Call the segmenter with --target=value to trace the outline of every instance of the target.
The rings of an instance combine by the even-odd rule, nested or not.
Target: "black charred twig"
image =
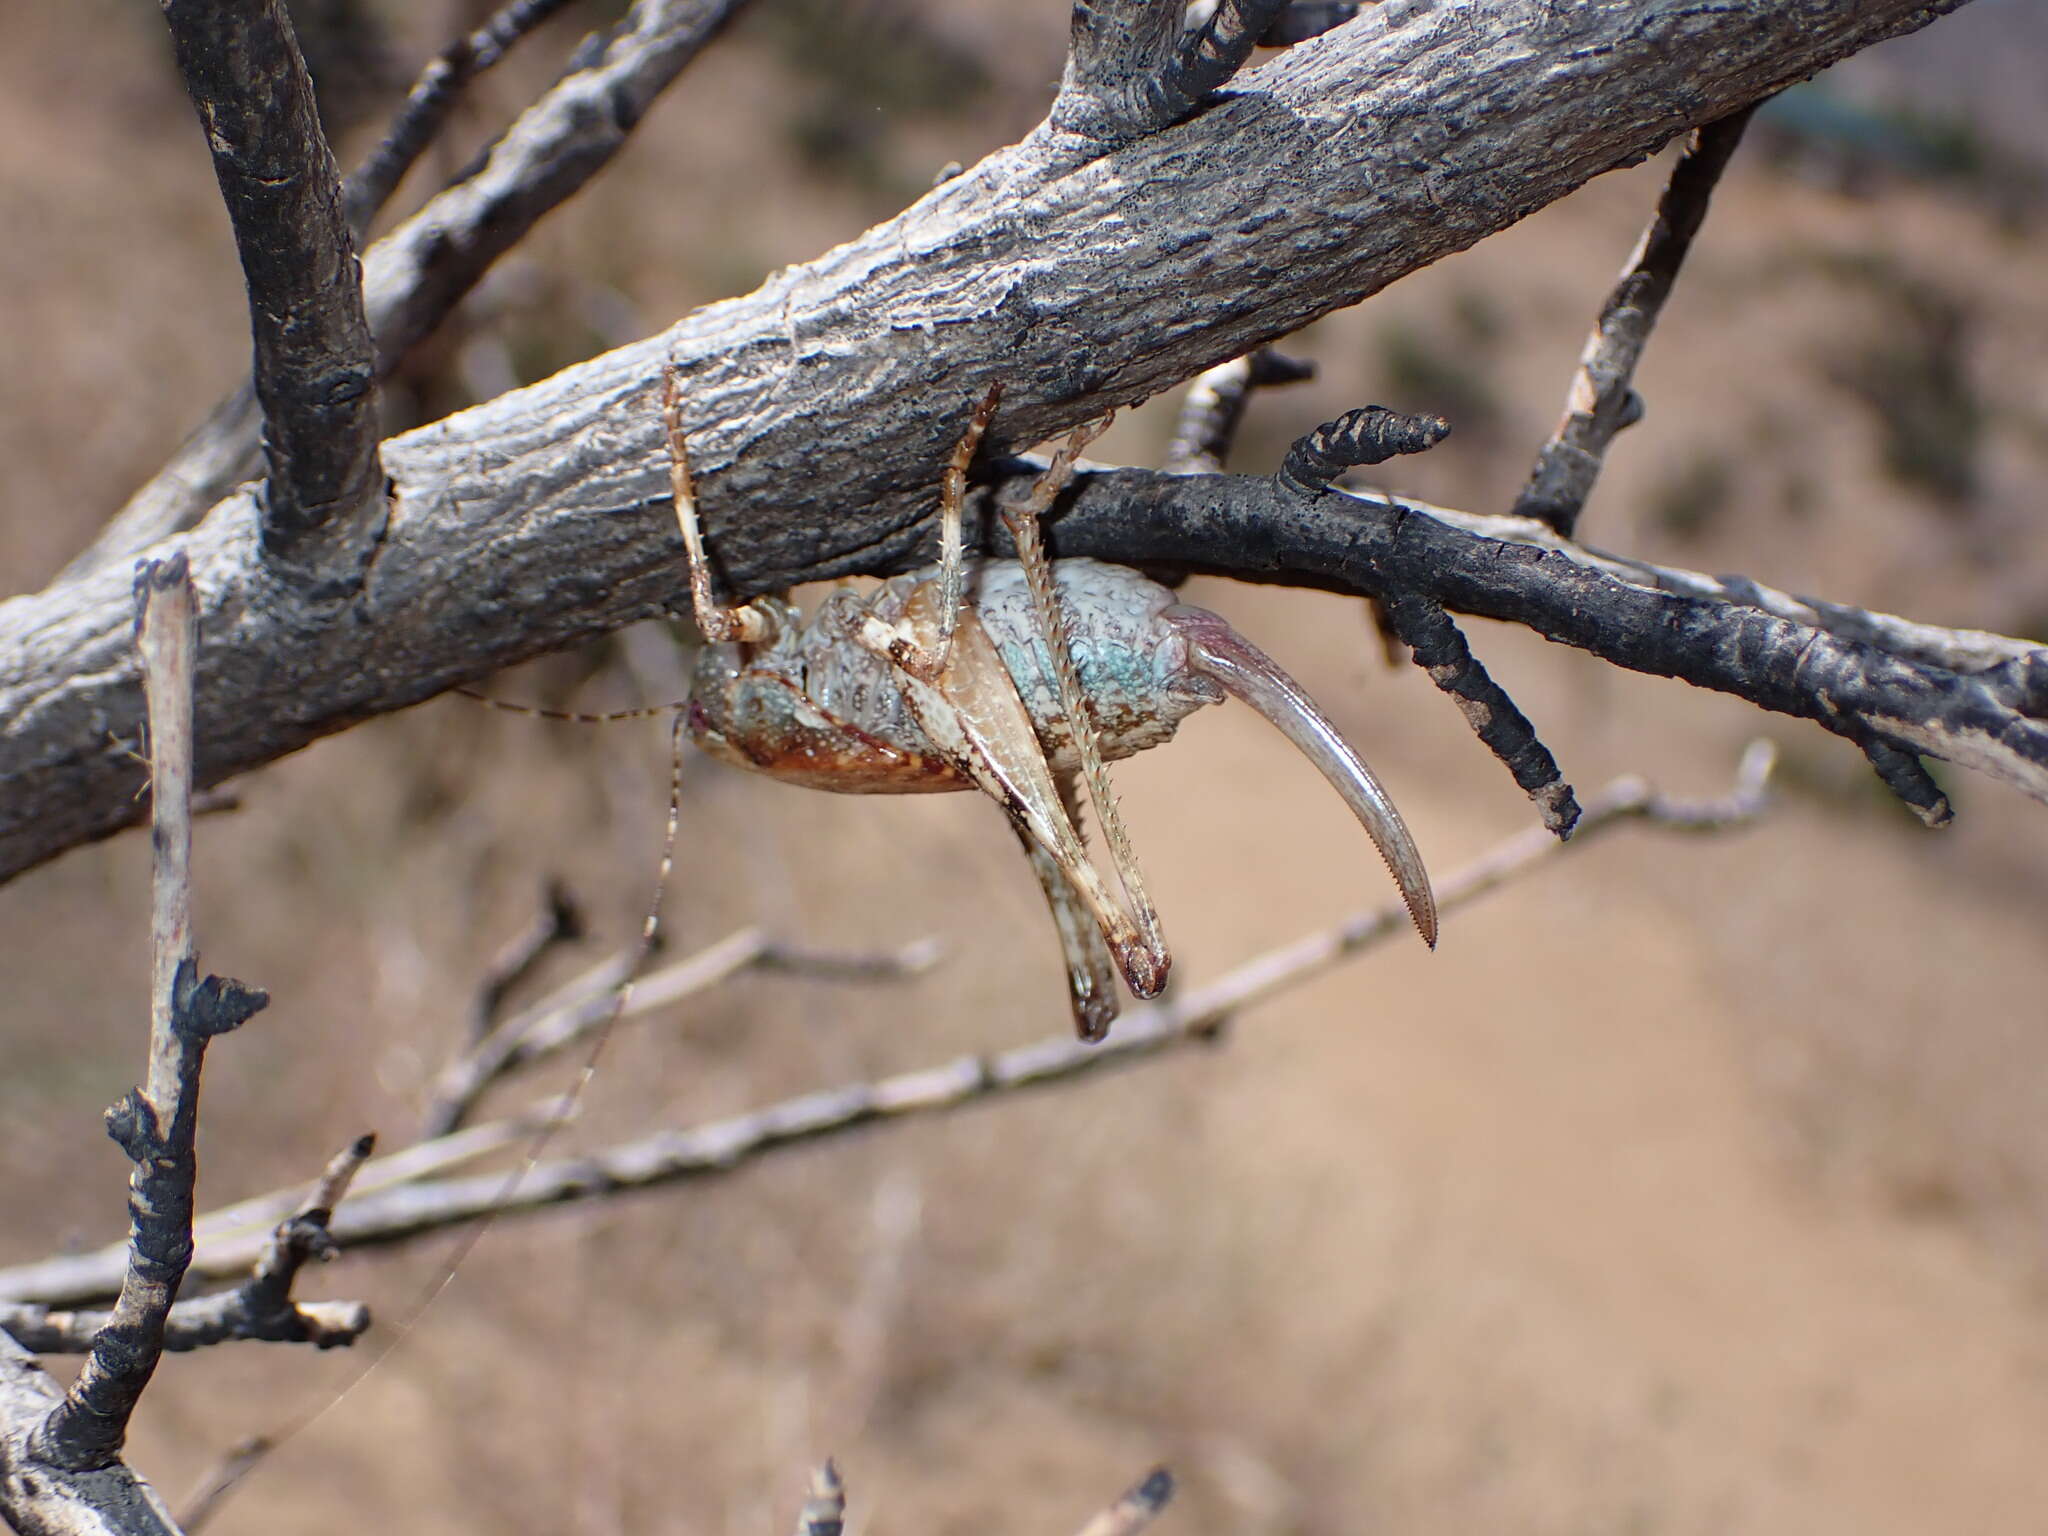
[[[1698,130],[1677,163],[1651,221],[1605,305],[1588,340],[1569,391],[1565,414],[1540,454],[1512,514],[1536,518],[1569,537],[1604,462],[1604,453],[1616,434],[1641,416],[1641,403],[1630,388],[1635,370],[1692,241],[1703,221],[1714,188],[1742,136],[1753,109],[1746,108]]]
[[[938,1066],[816,1091],[694,1128],[663,1131],[587,1154],[533,1163],[515,1185],[494,1174],[416,1183],[345,1203],[330,1229],[343,1250],[400,1242],[444,1228],[728,1172],[757,1156],[897,1118],[944,1112],[977,1102],[1045,1086],[1215,1040],[1241,1010],[1300,984],[1408,929],[1411,918],[1402,904],[1367,911],[1260,956],[1177,998],[1129,1010],[1106,1041],[1086,1044],[1069,1032],[995,1054],[963,1056]],[[1538,826],[1516,835],[1436,886],[1439,911],[1454,910],[1565,851],[1582,848],[1608,830],[1637,821],[1689,831],[1738,826],[1761,813],[1772,750],[1760,743],[1746,754],[1730,797],[1700,806],[1667,799],[1636,778],[1618,780],[1589,802],[1568,845]]]
[[[527,926],[507,941],[489,961],[472,1005],[469,1034],[472,1041],[484,1039],[499,1016],[506,998],[555,948],[579,940],[586,934],[581,910],[563,882],[551,878],[547,883],[541,908]]]
[[[1185,118],[1234,75],[1286,6],[1289,0],[1220,0],[1199,27],[1183,27],[1184,6],[1155,0],[1075,0],[1069,56],[1060,92],[1048,119],[1053,129],[1083,136],[1106,149],[1129,143]]]
[[[846,1494],[843,1482],[834,1462],[828,1458],[812,1475],[806,1499],[800,1511],[796,1526],[796,1536],[842,1536],[846,1510]]]
[[[1527,717],[1473,655],[1462,633],[1434,600],[1411,593],[1391,593],[1382,598],[1382,609],[1398,637],[1412,649],[1415,661],[1441,690],[1452,697],[1481,741],[1499,758],[1537,807],[1545,827],[1560,838],[1570,837],[1581,810],[1552,753],[1539,739]]]
[[[1867,758],[1886,786],[1928,827],[1946,827],[1953,819],[1953,809],[1947,797],[1917,755],[1873,736],[1859,742]]]
[[[1089,470],[1079,474],[1056,531],[1062,552],[1361,593],[1418,592],[1457,612],[1517,623],[1632,671],[1677,678],[1818,724],[1858,745],[1871,737],[1988,773],[2048,802],[2048,648],[1977,632],[1946,631],[1835,606],[1802,621],[1778,611],[1796,599],[1750,607],[1741,600],[1748,585],[1633,564],[1579,548],[1528,519],[1479,517],[1386,498],[1331,493],[1306,496],[1279,477],[1262,482],[1239,476],[1171,477],[1131,470]],[[1966,669],[1942,666],[1932,656],[1972,662]]]
[[[1093,1517],[1082,1528],[1079,1536],[1137,1536],[1164,1510],[1174,1493],[1174,1481],[1168,1469],[1162,1466],[1154,1469],[1110,1506]]]
[[[1189,385],[1163,466],[1165,472],[1175,474],[1214,473],[1223,471],[1253,390],[1312,379],[1315,365],[1287,357],[1269,348],[1261,349],[1204,372]]]
[[[197,622],[189,573],[182,554],[140,567],[135,586],[150,719],[154,871],[152,1017],[147,1082],[108,1110],[108,1130],[136,1165],[130,1181],[131,1254],[121,1293],[77,1380],[37,1430],[30,1445],[37,1459],[71,1472],[108,1466],[118,1457],[130,1415],[153,1373],[163,1347],[166,1319],[190,1258],[200,1073],[207,1042],[245,1022],[268,1002],[263,992],[220,977],[199,978],[191,928],[190,884],[193,662]]]
[[[625,18],[512,124],[464,175],[369,249],[361,268],[363,302],[374,341],[374,373],[386,378],[413,347],[433,333],[497,260],[525,237],[542,217],[574,196],[622,150],[656,98],[747,0],[637,0]],[[188,528],[248,475],[255,461],[259,421],[252,399],[240,411],[230,396],[152,479],[137,491],[64,574],[75,578],[127,558],[174,532]]]
[[[372,348],[355,248],[343,211],[338,170],[321,131],[311,83],[281,0],[222,6],[203,0],[164,0],[174,54],[200,119],[235,235],[248,292],[254,345],[253,392],[262,409],[267,478],[263,528],[266,550],[289,555],[310,535],[328,528],[344,552],[371,533],[381,491]]]
[[[1326,490],[1347,469],[1377,464],[1396,456],[1427,451],[1450,434],[1449,422],[1435,415],[1409,415],[1379,406],[1367,406],[1344,414],[1294,441],[1276,477],[1279,484],[1307,496]]]
[[[167,1316],[162,1347],[168,1352],[188,1351],[227,1341],[310,1343],[324,1349],[354,1343],[370,1326],[369,1308],[356,1302],[295,1303],[291,1293],[299,1270],[309,1258],[329,1259],[336,1251],[326,1231],[327,1221],[374,1147],[374,1137],[366,1134],[332,1159],[301,1204],[277,1226],[261,1253],[250,1278],[235,1290],[173,1303]],[[29,1348],[52,1353],[75,1353],[90,1349],[98,1332],[112,1317],[100,1311],[61,1311],[34,1304],[0,1303],[0,1326]]]
[[[417,160],[439,134],[468,83],[495,65],[511,46],[559,12],[570,0],[510,0],[475,30],[449,44],[419,75],[381,143],[344,183],[345,210],[358,241]]]

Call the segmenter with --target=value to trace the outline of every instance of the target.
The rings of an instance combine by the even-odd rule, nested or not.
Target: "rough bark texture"
[[[361,719],[681,602],[658,405],[661,364],[673,358],[688,381],[691,439],[712,545],[739,592],[908,563],[924,543],[936,474],[970,404],[1000,378],[1008,393],[993,436],[1031,442],[1282,335],[1514,222],[1579,185],[1879,39],[1922,24],[1961,0],[1746,0],[1708,5],[1661,0],[1554,6],[1523,0],[1392,0],[1237,81],[1195,116],[1111,153],[1049,128],[938,188],[892,222],[672,329],[388,444],[394,491],[387,532],[359,591],[309,593],[263,562],[248,497],[230,497],[186,540],[201,595],[200,781],[210,784]],[[133,819],[140,692],[126,642],[126,575],[108,572],[0,607],[0,878]],[[1512,603],[1484,580],[1406,583],[1478,612],[1554,606],[1541,575]],[[1093,552],[1172,559],[1175,553],[1128,528]],[[1196,563],[1241,569],[1241,552],[1188,551]],[[1697,657],[1650,657],[1651,669],[1687,676]],[[1544,631],[1586,645],[1556,613]]]

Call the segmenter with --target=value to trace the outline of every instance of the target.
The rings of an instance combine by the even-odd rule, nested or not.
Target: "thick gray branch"
[[[710,538],[727,578],[743,592],[904,563],[924,548],[938,470],[970,406],[999,378],[1008,390],[994,436],[1032,442],[1288,333],[1522,217],[1596,176],[1881,38],[1923,23],[1958,0],[1744,0],[1555,6],[1531,0],[1392,1],[1234,81],[1231,93],[1184,122],[1097,159],[1077,156],[1071,135],[1041,133],[937,188],[901,216],[744,297],[699,311],[662,337],[622,349],[388,444],[394,499],[387,536],[359,592],[319,596],[289,589],[264,570],[247,500],[231,497],[187,540],[202,600],[200,780],[211,784],[357,721],[679,603],[682,591],[658,405],[661,365],[674,358],[689,388],[687,421]],[[0,605],[0,877],[132,820],[140,688],[123,642],[125,583],[97,576]]]

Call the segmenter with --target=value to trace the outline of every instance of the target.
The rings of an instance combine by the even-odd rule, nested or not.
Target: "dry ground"
[[[376,1373],[250,1481],[217,1530],[764,1532],[788,1528],[810,1462],[838,1455],[861,1523],[896,1532],[1060,1532],[1155,1460],[1183,1474],[1177,1532],[1761,1532],[1812,1535],[2037,1530],[2048,1494],[2048,811],[1992,784],[1953,777],[1959,824],[1934,836],[1887,802],[1846,747],[1814,730],[1480,625],[1473,638],[1584,787],[1636,770],[1679,792],[1715,793],[1753,733],[1783,745],[1784,800],[1765,828],[1711,843],[1624,832],[1452,920],[1434,958],[1409,941],[1254,1012],[1225,1045],[1043,1095],[810,1147],[686,1189],[500,1227]],[[1588,520],[1598,543],[1936,620],[2039,633],[2048,612],[2048,272],[2040,240],[1927,188],[1856,200],[1773,176],[1751,155],[1734,175],[1640,380],[1651,417],[1622,443]],[[405,1137],[487,957],[558,871],[617,943],[645,903],[668,768],[660,726],[580,735],[446,701],[336,737],[244,783],[242,811],[200,823],[200,934],[208,965],[269,987],[275,1006],[212,1058],[204,1196],[213,1204],[302,1175],[366,1125]],[[0,63],[0,290],[13,365],[0,376],[0,588],[41,584],[228,381],[245,342],[223,217],[148,7],[48,2],[13,19]],[[688,769],[673,934],[686,947],[757,920],[810,943],[872,948],[935,933],[950,962],[897,989],[750,978],[619,1037],[571,1141],[585,1146],[1064,1027],[1055,953],[1035,889],[992,810],[962,797],[875,804],[761,786],[699,761]],[[552,225],[495,294],[503,347],[472,343],[449,366],[526,376],[802,258],[891,211],[932,170],[1027,128],[1057,72],[1061,6],[962,5],[889,44],[954,74],[959,100],[885,115],[863,157],[793,166],[797,129],[816,117],[843,141],[896,83],[823,67],[765,13],[689,74],[615,173]],[[1266,467],[1293,433],[1365,397],[1454,406],[1461,433],[1399,483],[1435,500],[1501,508],[1554,415],[1582,330],[1655,192],[1652,166],[1585,193],[1299,339],[1322,379],[1262,401],[1239,464]],[[136,836],[78,852],[0,891],[0,1264],[113,1235],[122,1169],[97,1115],[140,1066],[147,853]],[[1183,972],[1197,981],[1385,893],[1376,861],[1336,804],[1245,711],[1222,709],[1119,777]],[[1529,808],[1422,677],[1383,665],[1356,603],[1210,584],[1200,593],[1300,673],[1381,768],[1440,872],[1527,823]],[[230,1443],[332,1394],[360,1361],[241,1346],[169,1362],[136,1427],[135,1461],[176,1496]],[[1857,400],[1915,294],[1962,313],[1966,375],[1984,409],[1974,491],[1947,503],[1885,471],[1879,417]],[[595,657],[531,667],[499,692],[617,704],[676,664],[650,641],[631,670]],[[339,1262],[316,1282],[401,1318],[445,1249]],[[1156,458],[1165,417],[1135,416],[1101,455]],[[526,61],[480,93],[487,127],[545,67]]]

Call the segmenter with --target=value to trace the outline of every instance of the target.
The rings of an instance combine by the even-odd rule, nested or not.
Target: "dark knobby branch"
[[[1217,0],[1197,26],[1184,25],[1188,7],[1179,0],[1074,0],[1069,55],[1061,88],[1047,121],[1055,131],[1076,134],[1107,151],[1172,125],[1195,111],[1245,63],[1260,40],[1288,6],[1288,0]]]
[[[1381,609],[1397,637],[1412,649],[1414,660],[1443,692],[1452,697],[1479,738],[1507,768],[1538,809],[1544,826],[1560,838],[1569,837],[1582,812],[1552,753],[1536,735],[1532,724],[1472,653],[1462,633],[1433,599],[1396,591],[1381,598]]]
[[[1542,744],[1526,716],[1473,655],[1465,639],[1434,598],[1412,591],[1385,589],[1375,593],[1375,621],[1410,648],[1415,662],[1456,702],[1471,728],[1508,769],[1537,807],[1545,826],[1561,838],[1569,836],[1581,812],[1550,750]],[[1294,442],[1274,482],[1285,490],[1304,497],[1320,495],[1346,469],[1380,463],[1396,455],[1426,451],[1449,434],[1448,422],[1433,416],[1406,416],[1377,406],[1351,412]]]
[[[1740,141],[1754,108],[1746,108],[1698,130],[1675,166],[1652,219],[1598,317],[1569,390],[1565,413],[1539,457],[1511,513],[1541,520],[1569,538],[1603,464],[1606,449],[1618,433],[1641,418],[1642,405],[1631,386],[1636,367],[1693,240],[1703,222],[1714,189]]]
[[[1168,474],[1213,473],[1224,471],[1253,390],[1302,381],[1314,377],[1314,364],[1287,357],[1269,347],[1205,371],[1189,385],[1163,465]]]
[[[1289,448],[1275,482],[1303,496],[1313,496],[1327,489],[1348,469],[1379,464],[1394,457],[1424,452],[1441,442],[1450,432],[1449,422],[1435,415],[1407,415],[1378,405],[1354,409],[1298,438]]]
[[[1948,799],[1918,756],[1873,736],[1858,741],[1872,766],[1889,789],[1929,827],[1944,827],[1953,820],[1953,809]]]
[[[148,1071],[143,1089],[130,1093],[107,1112],[108,1131],[136,1165],[130,1181],[130,1260],[119,1297],[77,1380],[32,1437],[31,1453],[44,1463],[70,1471],[106,1467],[117,1458],[131,1413],[154,1372],[163,1344],[166,1320],[191,1255],[200,1075],[208,1041],[238,1027],[268,1003],[265,994],[236,981],[199,974],[191,928],[190,886],[193,683],[196,619],[189,572],[181,556],[163,562],[146,562],[137,572],[138,644],[144,660],[149,702],[154,865],[152,1009]]]
[[[1354,0],[1294,0],[1271,25],[1259,40],[1261,46],[1281,47],[1294,45],[1317,36],[1356,17],[1364,6]]]
[[[654,100],[741,7],[746,0],[638,0],[624,19],[514,122],[469,171],[368,250],[361,273],[366,315],[375,339],[376,376],[387,378],[413,347],[435,332],[497,259],[523,239],[541,218],[571,198],[622,149]],[[156,541],[190,527],[255,468],[259,421],[253,394],[245,383],[180,447],[167,466],[136,492],[64,574],[67,580],[118,565]]]
[[[203,601],[201,781],[210,784],[366,718],[681,604],[684,593],[657,395],[668,362],[686,375],[685,419],[712,544],[740,595],[928,560],[937,480],[965,413],[998,380],[1007,388],[993,434],[1008,443],[1037,442],[1292,331],[1512,222],[1598,174],[1864,46],[1926,21],[1950,0],[1735,0],[1705,9],[1681,0],[1627,6],[1522,6],[1507,0],[1441,0],[1432,6],[1380,5],[1308,46],[1282,53],[1208,110],[1110,155],[1077,161],[1073,143],[1040,133],[938,187],[892,221],[676,326],[385,445],[398,511],[347,614],[265,571],[248,498],[230,496],[189,539]],[[133,820],[141,694],[125,644],[126,586],[109,572],[0,604],[0,878]],[[1233,551],[1203,539],[1206,568],[1337,584],[1328,572],[1274,573],[1265,530],[1252,528]],[[1159,559],[1161,541],[1129,526],[1123,559]],[[1218,488],[1182,476],[1172,496],[1212,498]]]
[[[0,1520],[22,1536],[179,1536],[179,1529],[151,1486],[118,1461],[107,1467],[74,1472],[49,1467],[35,1460],[27,1445],[33,1430],[61,1400],[61,1392],[32,1354],[4,1330],[0,1330]]]
[[[163,6],[179,68],[200,119],[233,228],[248,292],[254,347],[253,388],[262,409],[267,472],[264,523],[265,547],[278,555],[300,550],[309,536],[326,530],[336,555],[358,554],[379,520],[378,494],[381,490],[372,349],[354,244],[343,212],[338,171],[320,128],[311,83],[281,0],[222,6],[206,0],[166,0]]]
[[[1410,929],[1406,907],[1398,903],[1368,911],[1248,960],[1216,980],[1170,1000],[1129,1010],[1103,1043],[1078,1041],[1070,1031],[998,1053],[963,1056],[935,1067],[819,1090],[706,1125],[663,1131],[586,1154],[530,1164],[515,1182],[495,1173],[413,1183],[347,1202],[336,1212],[331,1231],[344,1250],[401,1242],[448,1227],[730,1172],[756,1157],[896,1119],[938,1113],[1216,1042],[1236,1015]],[[1634,777],[1616,781],[1588,803],[1572,841],[1563,844],[1538,826],[1514,836],[1436,886],[1439,911],[1450,912],[1616,828],[1639,823],[1689,832],[1738,828],[1762,813],[1773,751],[1761,742],[1746,753],[1729,796],[1709,802],[1674,801]]]

